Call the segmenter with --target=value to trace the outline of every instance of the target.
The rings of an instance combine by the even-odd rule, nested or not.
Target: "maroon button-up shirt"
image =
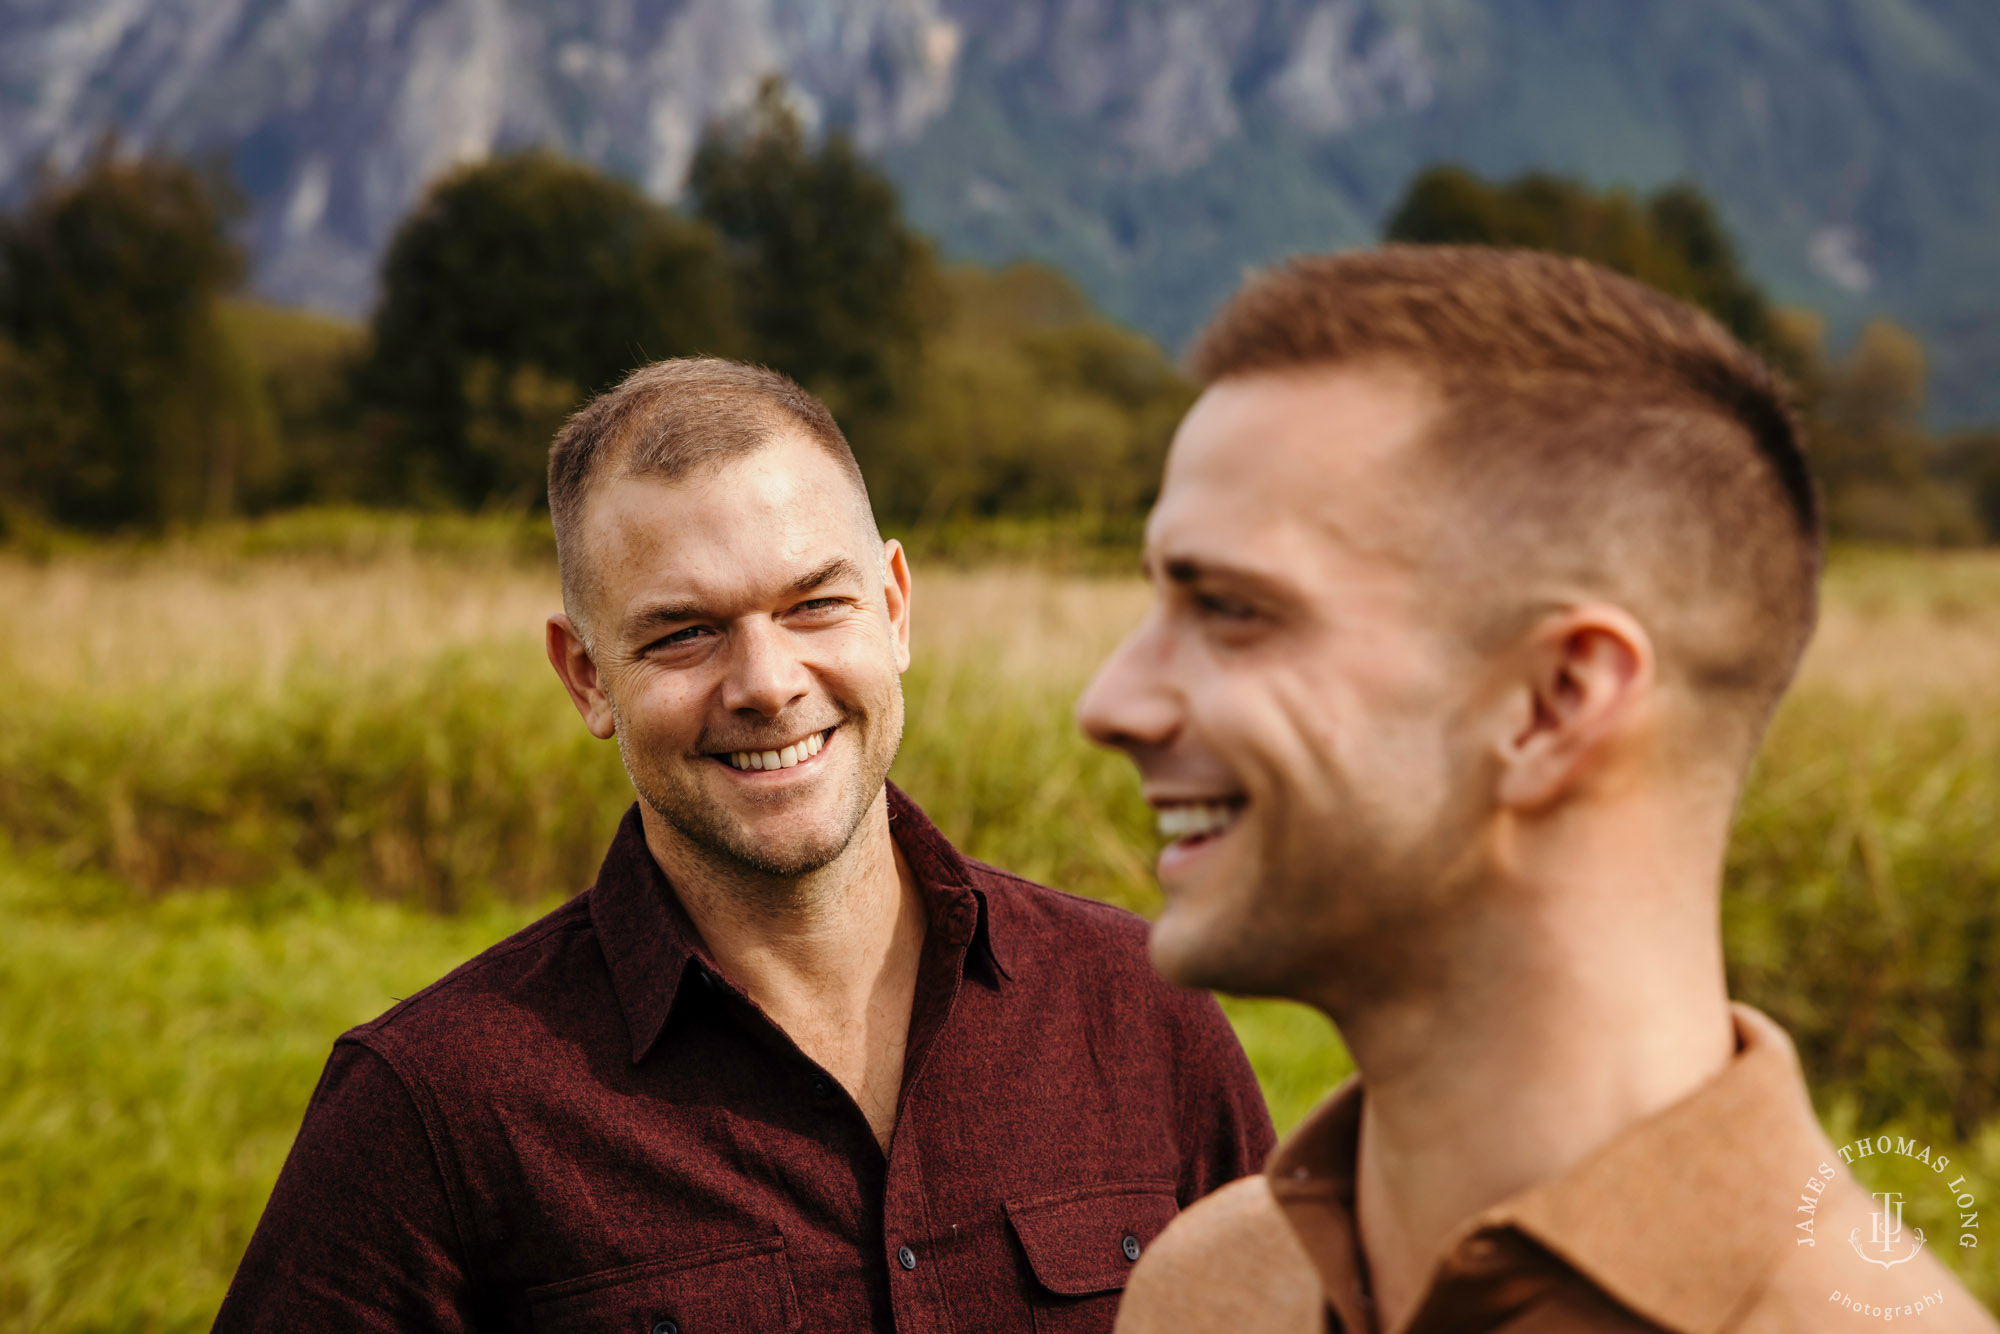
[[[717,1334],[722,1331],[1109,1331],[1132,1260],[1182,1206],[1261,1165],[1274,1137],[1248,1062],[1212,998],[1164,984],[1148,967],[1144,922],[1115,908],[1049,890],[960,856],[906,796],[890,788],[891,827],[929,905],[894,1138],[886,1158],[857,1104],[715,968],[646,846],[636,808],[624,820],[593,889],[339,1040],[216,1324],[217,1330],[479,1330]]]

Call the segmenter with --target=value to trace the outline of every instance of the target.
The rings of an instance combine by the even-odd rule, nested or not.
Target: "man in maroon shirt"
[[[1273,1134],[1249,1066],[1213,999],[1156,980],[1139,918],[1032,884],[961,856],[886,778],[901,737],[911,583],[903,551],[877,534],[851,451],[822,405],[778,374],[705,358],[647,366],[577,414],[551,450],[550,497],[568,614],[549,621],[549,656],[592,733],[616,740],[638,794],[590,891],[339,1040],[216,1324],[219,1330],[611,1330],[673,1334],[787,1330],[1108,1331],[1131,1264],[1180,1207],[1262,1164]]]

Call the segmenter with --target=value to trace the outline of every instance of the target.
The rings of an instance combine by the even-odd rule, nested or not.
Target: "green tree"
[[[1102,317],[1063,276],[1039,265],[1019,264],[997,271],[957,266],[943,275],[948,315],[929,341],[921,372],[901,411],[875,433],[870,483],[878,509],[894,518],[933,521],[970,516],[1087,514],[1111,519],[1141,514],[1155,493],[1168,440],[1195,394],[1155,343]]]
[[[375,473],[378,464],[361,433],[350,393],[353,372],[366,349],[365,329],[355,323],[315,311],[282,307],[238,296],[222,303],[222,324],[259,377],[279,442],[277,465],[252,479],[241,496],[242,509],[254,512],[311,504],[350,504],[381,491]]]
[[[247,479],[272,463],[273,433],[260,385],[219,316],[219,300],[243,277],[243,256],[226,231],[235,201],[226,186],[169,157],[127,157],[107,138],[73,177],[47,177],[20,213],[0,219],[0,502],[63,524],[100,529],[163,524],[229,513]]]
[[[1812,402],[1812,459],[1826,500],[1829,526],[1836,535],[1866,540],[1928,544],[1955,544],[1979,540],[1980,529],[1967,488],[1941,476],[1948,462],[1925,424],[1928,368],[1922,344],[1911,331],[1884,319],[1866,324],[1851,350],[1836,360],[1817,357]]]
[[[438,182],[398,230],[384,260],[381,303],[372,324],[372,348],[356,377],[357,396],[382,456],[375,470],[380,498],[520,507],[542,501],[548,440],[570,410],[641,363],[667,356],[735,351],[726,273],[714,235],[623,183],[548,153],[536,151],[500,157],[460,169]]]
[[[931,248],[906,222],[893,184],[858,155],[846,135],[835,133],[813,146],[785,101],[784,84],[773,77],[764,83],[748,116],[709,129],[692,164],[688,184],[697,214],[721,233],[729,256],[737,309],[752,357],[791,376],[824,398],[849,429],[897,409],[910,390],[928,332],[939,315],[939,291]],[[866,462],[866,438],[855,441]]]
[[[1555,251],[1587,258],[1705,308],[1747,344],[1783,358],[1785,347],[1775,338],[1770,309],[1760,289],[1745,275],[1733,244],[1709,200],[1690,184],[1672,185],[1642,201],[1623,191],[1596,192],[1575,181],[1545,173],[1529,173],[1507,182],[1490,183],[1457,166],[1432,167],[1415,177],[1385,226],[1385,239],[1393,242],[1509,246]]]

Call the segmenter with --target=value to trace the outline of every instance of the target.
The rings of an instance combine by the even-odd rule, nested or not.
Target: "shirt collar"
[[[956,894],[969,894],[977,912],[970,945],[992,965],[999,977],[1012,978],[1001,939],[996,935],[987,892],[974,880],[968,859],[953,845],[909,796],[891,782],[886,785],[891,833],[908,862],[920,888],[930,902],[933,924],[942,918],[940,899]]]
[[[591,916],[631,1038],[633,1062],[641,1061],[657,1040],[690,976],[714,972],[693,923],[648,848],[637,802],[622,819],[590,892]],[[907,795],[888,783],[887,794],[891,831],[929,905],[933,927],[965,911],[958,905],[969,902],[975,919],[967,946],[991,962],[997,979],[1010,976],[995,941],[985,893],[972,880],[966,860]]]
[[[1497,1204],[1465,1222],[1445,1249],[1447,1258],[1477,1235],[1510,1228],[1530,1237],[1623,1305],[1675,1334],[1704,1334],[1724,1327],[1793,1245],[1792,1213],[1798,1191],[1832,1153],[1813,1116],[1794,1048],[1779,1025],[1747,1006],[1734,1005],[1737,1055],[1721,1073],[1683,1099],[1617,1137],[1565,1173]],[[1330,1300],[1349,1329],[1372,1329],[1354,1218],[1355,1162],[1363,1088],[1351,1078],[1277,1149],[1267,1169],[1275,1196],[1312,1256]]]

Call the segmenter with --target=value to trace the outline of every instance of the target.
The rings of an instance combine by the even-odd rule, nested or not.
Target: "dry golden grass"
[[[39,566],[0,560],[0,613],[15,630],[0,652],[0,672],[42,688],[114,692],[221,684],[263,690],[280,689],[303,662],[334,673],[364,676],[460,648],[493,648],[506,652],[539,651],[541,624],[559,604],[553,574],[506,564],[485,569],[403,555],[363,566],[323,560],[283,560],[219,567],[193,562],[61,558]]]
[[[456,651],[481,650],[512,660],[540,658],[544,619],[561,606],[556,580],[546,569],[499,563],[483,568],[407,555],[359,565],[322,559],[256,561],[233,565],[72,557],[36,564],[0,558],[0,614],[14,631],[0,647],[0,674],[39,689],[116,692],[223,685],[257,691],[281,690],[299,667],[361,678]],[[946,569],[919,573],[914,601],[918,655],[944,666],[980,661],[1010,677],[1042,683],[1080,683],[1143,609],[1147,593],[1137,580],[1057,577],[1029,570],[965,571]]]
[[[13,631],[0,646],[0,674],[38,688],[113,692],[211,684],[261,691],[280,690],[303,663],[329,673],[362,676],[475,648],[512,659],[539,658],[543,620],[561,604],[552,570],[525,562],[445,560],[402,552],[360,562],[320,557],[228,561],[75,555],[38,563],[0,557],[0,614]],[[2000,695],[2000,552],[1928,554],[1872,553],[1837,558],[1828,581],[1822,623],[1801,673],[1801,685],[1887,704],[1954,700],[1987,707]],[[971,571],[917,567],[914,605],[917,654],[944,667],[979,661],[1011,679],[1077,687],[1143,611],[1148,591],[1136,578],[1063,576],[1023,567]]]
[[[1925,553],[1895,552],[1840,553],[1828,576],[1820,627],[1801,670],[1801,686],[1824,689],[1860,701],[1893,707],[1958,703],[1980,712],[2000,704],[2000,552],[1973,551]]]

